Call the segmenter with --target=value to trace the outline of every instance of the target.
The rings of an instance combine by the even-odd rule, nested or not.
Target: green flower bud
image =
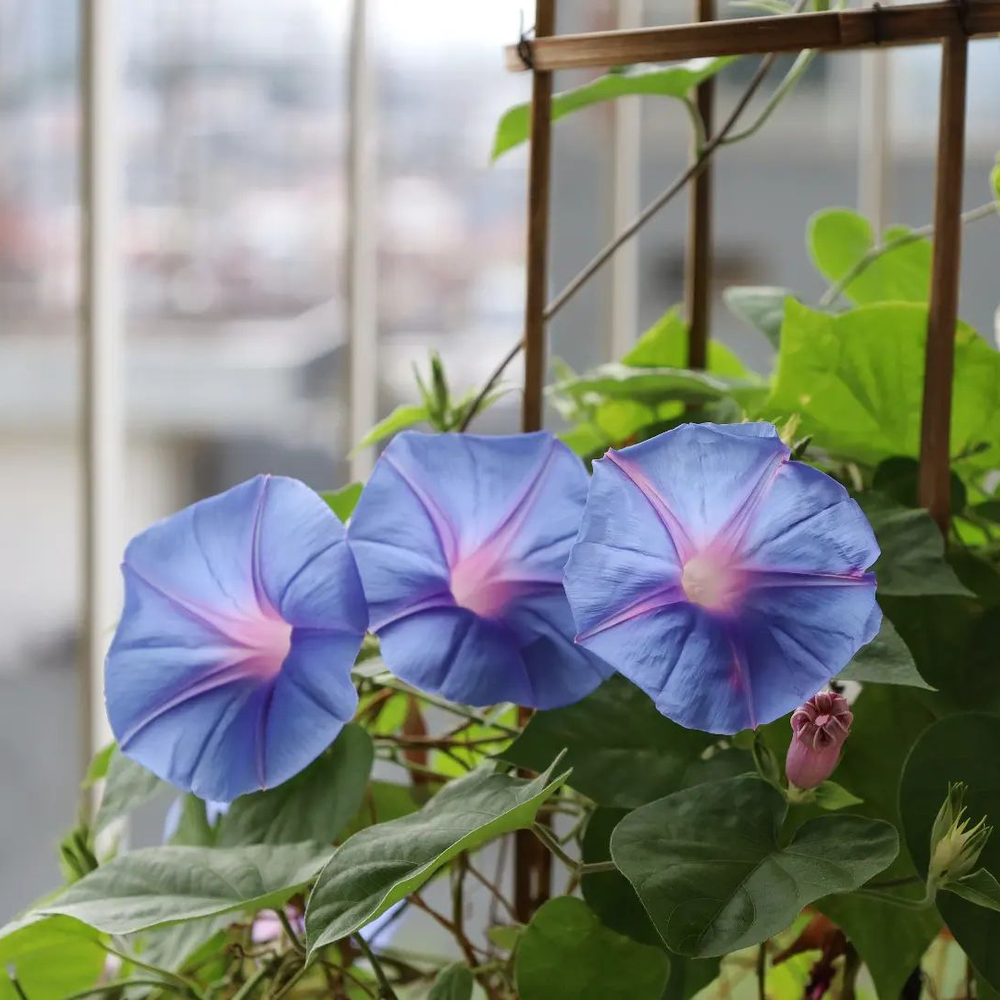
[[[966,817],[966,809],[963,803],[967,787],[963,782],[949,785],[948,794],[937,815],[931,833],[931,856],[928,873],[928,885],[938,887],[958,879],[974,870],[980,854],[992,832],[992,826],[987,826],[985,816],[973,825],[971,820]]]

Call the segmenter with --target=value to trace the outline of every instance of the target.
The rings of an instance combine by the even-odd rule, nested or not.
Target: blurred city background
[[[121,4],[126,61],[121,102],[125,188],[121,266],[124,270],[127,424],[121,540],[156,518],[262,471],[294,475],[321,489],[345,483],[350,446],[344,409],[349,2],[341,0],[130,0]],[[81,620],[80,299],[80,0],[0,0],[0,559],[0,607],[0,923],[57,882],[55,842],[73,821],[83,741],[76,649]],[[503,70],[502,50],[533,17],[529,0],[372,0],[370,41],[375,87],[371,127],[377,155],[375,209],[365,221],[377,244],[377,408],[379,416],[415,395],[410,367],[437,348],[459,389],[478,384],[521,331],[526,157],[523,148],[490,165],[491,137],[500,112],[530,96],[530,78]],[[822,57],[760,134],[716,158],[713,334],[762,371],[770,364],[767,343],[728,314],[719,297],[726,284],[783,284],[815,299],[822,287],[805,254],[805,222],[821,206],[858,204],[858,127],[865,53]],[[555,125],[551,282],[561,287],[610,236],[613,211],[613,110],[601,105]],[[887,220],[922,226],[931,217],[938,75],[937,48],[898,50],[890,54]],[[644,230],[638,243],[636,334],[681,297],[686,208],[681,198]],[[1000,60],[993,42],[972,47],[966,207],[989,200],[986,176],[1000,146]],[[665,186],[687,158],[689,123],[678,103],[649,97],[642,104],[640,190],[643,203]],[[552,326],[552,351],[578,369],[610,359],[609,279],[604,275],[576,299]],[[990,337],[998,298],[997,228],[987,221],[966,231],[962,316]],[[560,5],[560,32],[614,27],[615,0],[576,0]],[[719,84],[719,106],[728,108],[757,61],[745,58],[726,70]],[[481,420],[482,430],[516,430],[519,397],[512,392]],[[691,3],[647,0],[642,16],[649,25],[685,20]],[[593,76],[582,71],[557,78],[558,90]],[[133,836],[155,838],[153,816]],[[746,16],[719,0],[720,14]]]

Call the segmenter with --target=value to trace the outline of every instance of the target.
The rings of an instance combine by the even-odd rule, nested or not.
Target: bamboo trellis
[[[668,61],[708,56],[775,53],[811,49],[840,52],[879,45],[896,46],[936,43],[942,47],[942,67],[936,173],[933,254],[920,441],[919,500],[945,533],[950,519],[950,421],[960,271],[962,186],[964,163],[968,39],[1000,33],[1000,0],[951,0],[887,8],[874,4],[872,8],[711,21],[711,0],[696,0],[696,24],[558,36],[555,32],[555,0],[537,0],[535,36],[506,49],[507,68],[532,72],[528,201],[527,280],[524,335],[525,375],[522,427],[526,432],[541,428],[546,357],[546,282],[550,219],[552,71],[563,69]],[[706,169],[693,176],[685,281],[689,329],[688,355],[690,367],[705,367],[707,345],[707,292],[711,267],[710,183]],[[518,843],[514,905],[525,920],[545,896],[548,871],[536,864],[529,836]],[[711,83],[699,87],[698,104],[703,115],[711,113]]]

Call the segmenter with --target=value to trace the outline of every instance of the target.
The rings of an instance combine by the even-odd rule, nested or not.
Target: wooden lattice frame
[[[721,55],[762,54],[809,49],[840,51],[883,45],[901,46],[936,42],[942,46],[942,73],[934,219],[933,260],[921,432],[919,499],[944,532],[949,521],[949,441],[954,347],[960,275],[961,209],[964,154],[968,39],[1000,32],[1000,0],[950,0],[912,5],[716,21],[703,20],[711,5],[704,0],[694,0],[700,23],[666,27],[557,36],[555,32],[555,0],[538,0],[534,38],[507,49],[507,68],[533,72],[530,137],[526,307],[525,312],[525,389],[522,416],[523,430],[537,430],[542,424],[546,359],[545,318],[550,191],[552,70],[571,68],[597,68]],[[696,368],[705,367],[707,338],[707,289],[711,264],[709,183],[705,172],[694,181],[685,282],[689,329],[689,365]],[[699,88],[699,103],[705,113],[711,108],[711,82]]]
[[[550,220],[552,72],[558,69],[613,66],[724,55],[761,54],[812,49],[831,51],[937,42],[942,48],[942,73],[935,195],[933,254],[920,441],[919,500],[946,534],[950,516],[950,422],[960,270],[962,188],[964,159],[968,39],[1000,32],[1000,0],[949,0],[898,7],[810,13],[712,22],[712,0],[693,0],[697,22],[680,26],[556,36],[554,0],[537,0],[534,38],[506,49],[508,69],[533,72],[530,126],[526,299],[524,335],[525,369],[522,428],[529,432],[542,427],[546,354],[546,307],[548,241]],[[707,355],[709,278],[711,266],[711,207],[709,174],[705,168],[692,178],[685,280],[689,367],[705,368]],[[528,831],[520,831],[516,839],[515,907],[524,923],[548,895],[550,855]],[[713,84],[709,80],[698,88],[698,106],[705,118],[711,117]]]

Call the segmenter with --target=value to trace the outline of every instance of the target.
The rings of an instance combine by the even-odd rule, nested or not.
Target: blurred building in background
[[[159,516],[261,471],[296,475],[320,489],[344,482],[347,450],[343,397],[349,3],[315,0],[130,0],[122,4],[127,60],[121,106],[126,148],[123,259],[126,298],[128,438],[122,540]],[[79,0],[0,0],[0,551],[6,568],[0,589],[0,922],[55,882],[54,842],[73,819],[74,789],[82,770],[75,654],[80,602],[79,335]],[[378,411],[413,397],[411,366],[438,348],[459,388],[478,384],[521,331],[525,203],[525,150],[488,163],[493,129],[502,110],[529,97],[530,79],[503,71],[502,49],[532,17],[528,1],[373,0],[372,50],[376,73],[377,211],[366,223],[378,234]],[[767,344],[727,315],[718,296],[727,284],[777,284],[815,298],[822,288],[803,251],[806,219],[821,206],[857,204],[860,55],[819,58],[799,88],[758,135],[717,157],[714,334],[763,371],[770,364]],[[567,281],[612,234],[613,109],[601,105],[555,125],[553,285]],[[890,220],[921,225],[931,217],[937,88],[937,49],[893,52],[891,79],[892,156],[886,200]],[[679,198],[639,237],[636,331],[681,299],[685,205]],[[988,201],[986,176],[1000,143],[995,107],[1000,71],[995,45],[973,46],[966,205]],[[644,204],[685,165],[688,119],[674,102],[647,99],[642,106],[642,144],[635,167]],[[578,369],[609,359],[609,278],[602,275],[552,325],[553,351]],[[997,227],[988,221],[967,232],[962,316],[989,332],[996,300]],[[615,0],[574,0],[559,11],[561,32],[615,26]],[[729,107],[756,63],[749,58],[730,66],[719,83],[719,104]],[[648,24],[684,20],[688,6],[672,0],[646,0]],[[516,394],[482,419],[485,430],[516,429]],[[558,77],[557,89],[589,78],[577,71]]]

